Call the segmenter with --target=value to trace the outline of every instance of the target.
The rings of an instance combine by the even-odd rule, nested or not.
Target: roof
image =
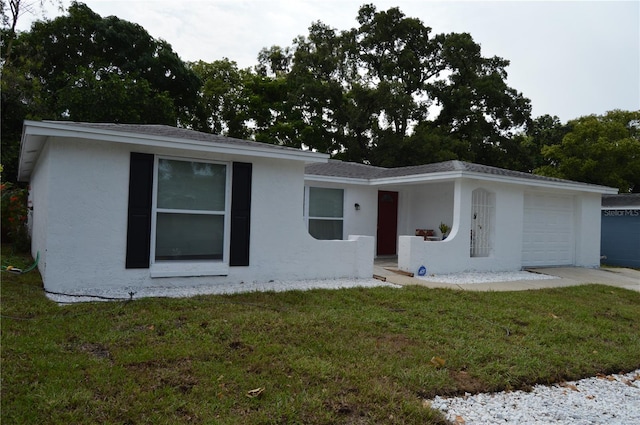
[[[631,194],[603,195],[602,200],[602,207],[615,209],[616,208],[623,208],[640,209],[640,193],[633,193]]]
[[[163,147],[172,149],[189,150],[195,152],[212,152],[297,160],[307,163],[326,162],[329,156],[325,154],[281,146],[234,138],[164,125],[97,123],[62,121],[24,121],[18,177],[20,181],[28,180],[43,146],[49,137],[62,137],[104,141],[137,145]]]
[[[473,177],[487,180],[520,182],[534,185],[553,186],[577,189],[605,193],[617,193],[617,189],[596,185],[549,177],[456,160],[414,166],[391,168],[387,168],[333,160],[330,160],[326,163],[310,164],[306,166],[305,171],[307,178],[316,180],[354,182],[369,184],[418,183],[433,180],[440,180],[461,177]]]

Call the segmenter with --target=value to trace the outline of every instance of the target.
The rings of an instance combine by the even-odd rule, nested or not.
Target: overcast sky
[[[531,99],[534,117],[546,114],[555,115],[564,121],[590,114],[603,114],[611,109],[640,110],[640,1],[515,1],[335,0],[84,0],[85,4],[102,16],[112,15],[141,25],[154,37],[166,40],[184,61],[204,60],[209,62],[227,57],[243,68],[255,65],[259,50],[273,45],[290,46],[297,35],[307,35],[309,25],[318,20],[339,30],[346,30],[357,26],[356,18],[359,7],[365,3],[374,3],[379,11],[398,6],[406,16],[418,18],[433,30],[432,34],[467,31],[481,47],[483,56],[499,56],[512,62],[507,69],[509,85]],[[27,30],[34,17],[23,15],[18,29]],[[50,8],[45,15],[52,18],[63,13]],[[64,9],[72,2],[63,0]]]

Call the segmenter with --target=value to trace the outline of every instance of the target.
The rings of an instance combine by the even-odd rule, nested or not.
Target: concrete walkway
[[[506,282],[497,282],[470,284],[454,284],[434,282],[430,282],[401,274],[397,272],[397,266],[390,261],[377,261],[374,265],[374,277],[386,279],[387,282],[402,285],[418,285],[433,288],[443,288],[476,291],[515,291],[573,286],[591,283],[610,285],[640,292],[640,271],[626,268],[606,268],[594,269],[575,267],[560,267],[527,269],[532,272],[554,276],[554,279],[536,280],[526,280]]]

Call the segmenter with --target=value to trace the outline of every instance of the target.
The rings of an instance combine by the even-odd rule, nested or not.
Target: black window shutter
[[[126,256],[126,268],[149,268],[150,256],[151,222],[153,177],[154,155],[131,152],[130,160],[129,198],[128,211],[127,241]]]
[[[233,162],[232,189],[231,214],[231,221],[230,266],[249,266],[250,238],[250,220],[251,198],[252,168],[252,163]]]

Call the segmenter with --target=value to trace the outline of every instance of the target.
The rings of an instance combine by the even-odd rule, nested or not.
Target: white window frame
[[[230,228],[232,163],[228,162],[207,160],[193,158],[155,155],[154,162],[153,196],[152,203],[150,261],[150,274],[152,278],[159,277],[182,277],[205,276],[225,276],[229,273]],[[223,215],[218,212],[191,210],[181,210],[157,208],[158,194],[158,166],[161,159],[176,161],[221,165],[225,165],[225,200],[224,221],[223,252],[222,259],[204,260],[156,260],[156,242],[157,220],[158,213],[175,213],[217,215]]]
[[[304,190],[304,198],[303,217],[307,231],[309,232],[309,219],[318,220],[328,220],[335,221],[339,220],[342,221],[342,231],[341,240],[345,240],[345,224],[344,226],[345,204],[344,202],[345,198],[345,192],[344,188],[340,188],[319,186],[309,186],[305,185]],[[324,189],[342,190],[343,198],[343,208],[341,217],[309,217],[310,191],[311,188]],[[309,233],[310,237],[312,235]]]

